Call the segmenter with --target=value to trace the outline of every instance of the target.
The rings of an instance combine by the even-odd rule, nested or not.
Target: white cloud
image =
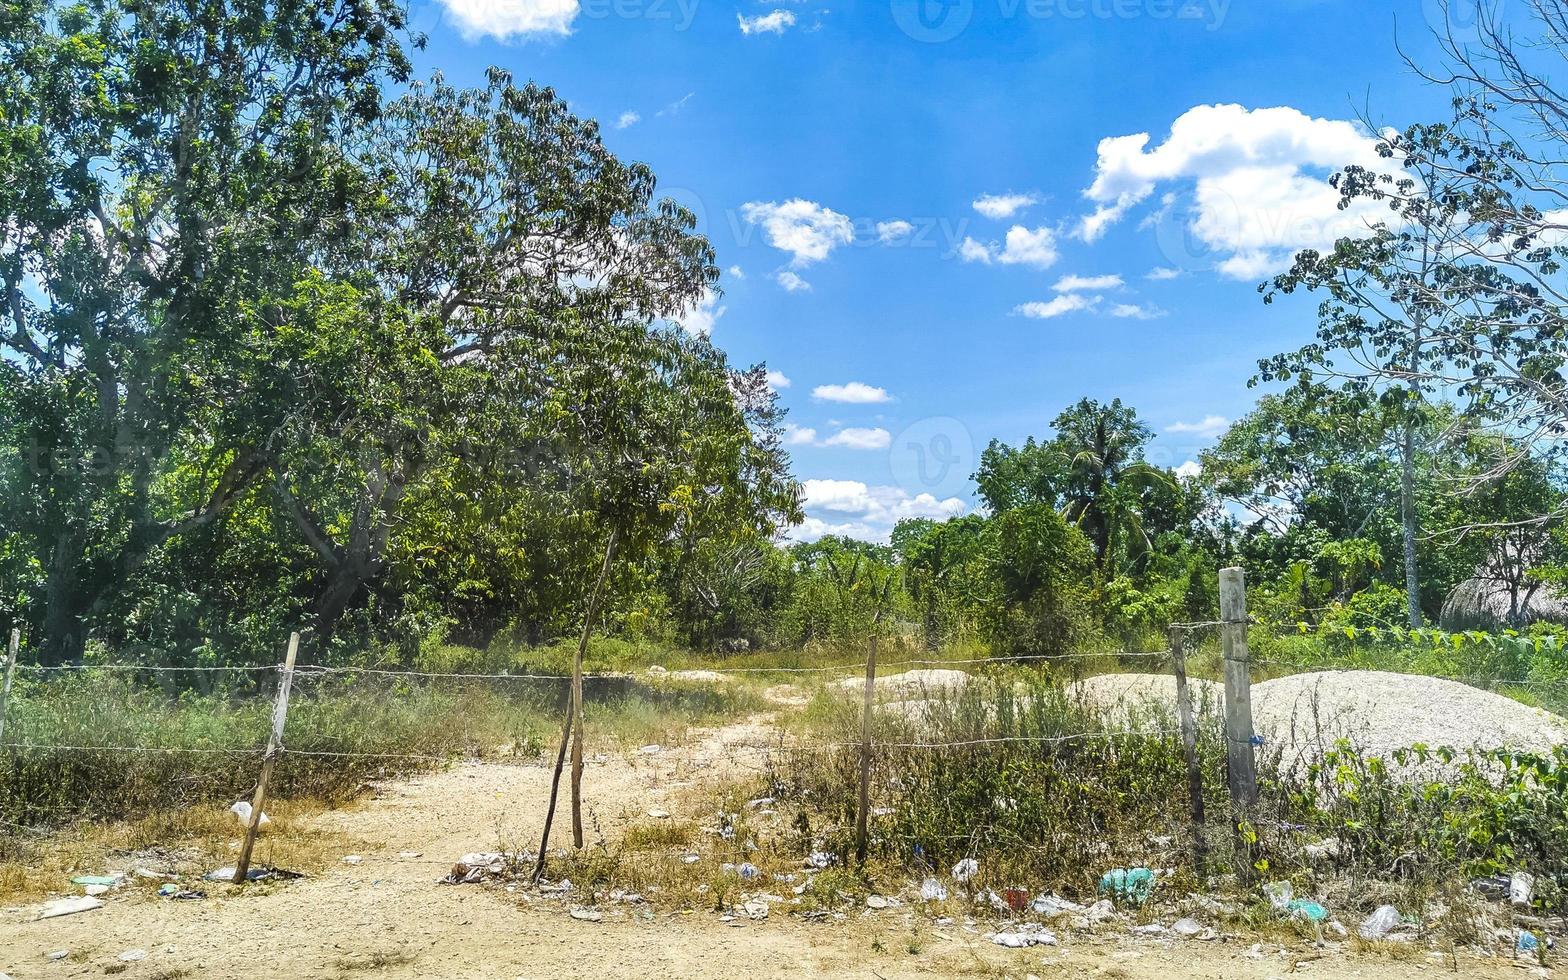
[[[891,435],[889,431],[880,427],[872,428],[849,427],[841,430],[823,441],[822,445],[860,450],[878,450],[887,448],[891,443]]]
[[[1044,226],[1032,230],[1020,225],[1016,225],[1008,230],[1003,243],[981,243],[967,236],[959,243],[958,254],[963,261],[970,262],[977,261],[985,263],[1021,264],[1043,269],[1053,265],[1058,257],[1054,231]]]
[[[957,253],[961,260],[967,262],[982,262],[988,264],[993,261],[992,248],[970,237],[966,236],[958,246]]]
[[[1039,202],[1035,194],[983,194],[972,202],[972,208],[985,217],[998,220],[1011,217],[1016,213]]]
[[[814,428],[797,426],[792,423],[786,423],[784,427],[784,444],[789,445],[814,445],[818,434]]]
[[[803,484],[803,506],[808,515],[805,521],[789,532],[788,537],[800,541],[812,541],[829,533],[873,541],[886,541],[897,521],[908,518],[925,518],[943,520],[964,514],[968,508],[964,501],[955,497],[939,499],[928,493],[913,495],[898,487],[870,486],[858,480],[807,479]]]
[[[1183,433],[1196,435],[1205,438],[1214,438],[1225,432],[1229,425],[1229,420],[1222,416],[1216,415],[1207,415],[1199,422],[1178,422],[1166,427],[1165,432],[1179,434]]]
[[[695,95],[695,90],[687,93],[680,98],[668,104],[656,113],[657,117],[673,116],[681,112]]]
[[[621,113],[614,124],[616,129],[623,130],[637,123],[641,120],[640,114],[635,111],[629,110]]]
[[[1079,293],[1064,293],[1048,301],[1034,301],[1021,304],[1012,309],[1014,314],[1037,319],[1048,319],[1069,313],[1093,309],[1102,301],[1100,296],[1089,296]]]
[[[809,283],[793,271],[787,270],[782,270],[775,275],[776,282],[788,292],[808,291],[812,288]]]
[[[728,275],[735,279],[742,280],[746,278],[744,270],[739,265],[732,265],[726,270]]]
[[[852,381],[844,384],[834,384],[817,386],[813,390],[813,397],[819,400],[855,404],[872,404],[889,402],[892,398],[884,388],[873,386],[857,381]]]
[[[771,369],[766,370],[766,380],[770,388],[777,390],[787,389],[792,386],[792,381],[782,371]]]
[[[890,244],[911,234],[914,230],[914,226],[909,222],[902,220],[897,219],[877,223],[875,228],[879,241],[883,244]]]
[[[702,336],[710,336],[717,321],[728,311],[726,307],[717,305],[718,295],[710,290],[705,292],[689,312],[676,321],[687,331]]]
[[[1175,468],[1174,473],[1180,478],[1184,480],[1190,480],[1195,479],[1201,475],[1202,471],[1201,465],[1196,460],[1187,460]]]
[[[853,224],[848,217],[811,201],[800,199],[792,199],[781,204],[773,202],[748,202],[741,207],[742,217],[749,223],[760,225],[770,245],[791,253],[793,266],[800,267],[826,258],[836,246],[852,243],[854,236]]]
[[[1154,281],[1167,281],[1177,279],[1181,274],[1180,270],[1168,267],[1157,267],[1149,271],[1145,278]]]
[[[578,0],[440,0],[453,19],[464,39],[471,40],[488,35],[503,41],[532,34],[548,34],[567,35],[580,9]]]
[[[1124,284],[1121,276],[1112,274],[1090,277],[1086,277],[1075,275],[1068,275],[1059,279],[1052,288],[1059,292],[1099,291],[1117,288]]]
[[[1121,303],[1113,305],[1108,312],[1112,317],[1145,320],[1156,319],[1167,315],[1166,311],[1156,306]]]
[[[796,23],[796,17],[791,11],[776,9],[769,13],[748,18],[737,13],[740,30],[743,35],[750,35],[760,33],[768,33],[781,34]]]
[[[1355,122],[1310,117],[1291,107],[1254,109],[1231,105],[1199,105],[1178,116],[1164,142],[1149,150],[1150,133],[1105,138],[1099,143],[1095,179],[1083,194],[1097,209],[1080,221],[1076,234],[1090,242],[1100,237],[1108,227],[1153,194],[1161,184],[1178,183],[1192,188],[1191,210],[1165,219],[1183,222],[1195,241],[1213,252],[1220,273],[1237,278],[1254,278],[1282,270],[1300,248],[1327,249],[1340,237],[1365,235],[1369,223],[1389,218],[1386,206],[1367,199],[1340,210],[1340,193],[1327,183],[1326,177],[1351,163],[1386,172],[1396,168],[1377,154],[1375,137]]]

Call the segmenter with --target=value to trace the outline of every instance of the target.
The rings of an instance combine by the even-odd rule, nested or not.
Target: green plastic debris
[[[1098,889],[1100,894],[1110,896],[1116,900],[1135,905],[1141,904],[1149,898],[1155,882],[1154,872],[1147,868],[1115,868],[1105,873],[1099,881]]]
[[[72,884],[83,885],[94,885],[113,886],[118,884],[124,876],[116,875],[84,875],[71,878]]]
[[[1293,899],[1287,905],[1287,910],[1292,917],[1301,917],[1315,923],[1324,921],[1327,917],[1327,910],[1320,904],[1313,901],[1301,899]]]

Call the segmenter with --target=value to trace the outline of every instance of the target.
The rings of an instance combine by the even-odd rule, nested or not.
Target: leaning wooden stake
[[[549,799],[540,848],[532,876],[532,881],[536,883],[541,879],[544,869],[549,836],[555,812],[557,807],[559,783],[564,766],[573,725],[574,715],[569,701],[558,753],[554,768]]]
[[[20,642],[20,629],[12,629],[10,636],[3,681],[0,685],[0,745],[4,745],[4,734],[8,702],[13,680]]]
[[[559,791],[559,785],[569,745],[572,746],[573,770],[572,786],[573,794],[574,839],[577,848],[582,846],[581,817],[580,813],[581,733],[582,664],[593,621],[608,574],[616,543],[616,531],[612,529],[598,580],[590,596],[580,641],[575,655],[570,695],[551,787],[538,856],[532,878],[536,882],[542,877]]]
[[[1169,638],[1176,689],[1178,715],[1184,752],[1187,764],[1191,814],[1194,868],[1201,875],[1204,860],[1203,822],[1205,818],[1204,813],[1202,773],[1197,752],[1195,715],[1187,676],[1184,647],[1185,632],[1181,626],[1171,626]]]
[[[572,809],[574,846],[580,850],[584,845],[582,818],[581,781],[583,772],[584,732],[583,685],[583,664],[592,624],[611,565],[616,545],[617,533],[613,527],[608,540],[600,573],[589,602],[583,632],[574,657],[572,687],[572,708],[574,729],[572,743]]]
[[[291,633],[273,712],[272,727],[257,786],[253,797],[250,816],[233,878],[234,883],[246,882],[256,836],[266,800],[267,785],[281,749],[295,664],[300,639],[299,633]]]

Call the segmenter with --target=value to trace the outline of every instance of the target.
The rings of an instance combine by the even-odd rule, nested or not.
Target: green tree
[[[278,420],[259,414],[251,397],[270,368],[247,343],[266,323],[268,309],[350,217],[341,206],[345,166],[334,144],[378,116],[383,84],[406,80],[408,65],[396,39],[403,26],[401,8],[373,0],[345,0],[318,5],[200,0],[174,6],[103,1],[73,5],[21,0],[0,13],[0,211],[0,281],[5,291],[4,386],[29,415],[8,455],[9,482],[28,503],[8,507],[4,521],[44,577],[41,617],[43,657],[51,662],[80,653],[87,631],[123,582],[175,538],[212,525],[265,476]]]

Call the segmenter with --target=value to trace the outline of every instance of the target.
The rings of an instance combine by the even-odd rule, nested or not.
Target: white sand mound
[[[948,669],[924,669],[876,677],[874,685],[878,695],[904,698],[961,689],[969,683],[971,677],[963,671]],[[863,676],[835,681],[835,687],[862,693],[865,683]]]
[[[1173,718],[1176,706],[1176,686],[1174,676],[1166,674],[1129,673],[1099,675],[1067,684],[1065,691],[1070,700],[1079,700],[1110,710],[1114,717],[1125,718],[1128,713],[1139,707],[1152,706],[1171,711]],[[1203,679],[1189,678],[1189,690],[1196,710],[1200,712],[1210,709],[1218,711],[1223,699],[1223,686]]]
[[[1357,747],[1379,754],[1420,743],[1433,748],[1445,746],[1457,749],[1506,747],[1543,752],[1568,740],[1568,720],[1503,696],[1454,681],[1424,676],[1378,671],[1325,671],[1294,675],[1256,684],[1252,689],[1254,723],[1258,733],[1274,738],[1287,766],[1344,737]]]
[[[1312,760],[1342,737],[1361,749],[1379,754],[1420,743],[1432,748],[1445,746],[1457,749],[1509,747],[1542,752],[1568,740],[1568,719],[1458,682],[1425,676],[1376,671],[1322,671],[1289,676],[1252,685],[1254,730],[1265,738],[1264,752],[1278,751],[1285,767]],[[1121,716],[1141,702],[1175,709],[1175,684],[1172,676],[1156,674],[1112,674],[1093,677],[1067,686],[1069,696],[1080,696]],[[1191,680],[1195,704],[1201,712],[1207,702],[1218,713],[1223,700],[1223,686],[1211,681]]]

